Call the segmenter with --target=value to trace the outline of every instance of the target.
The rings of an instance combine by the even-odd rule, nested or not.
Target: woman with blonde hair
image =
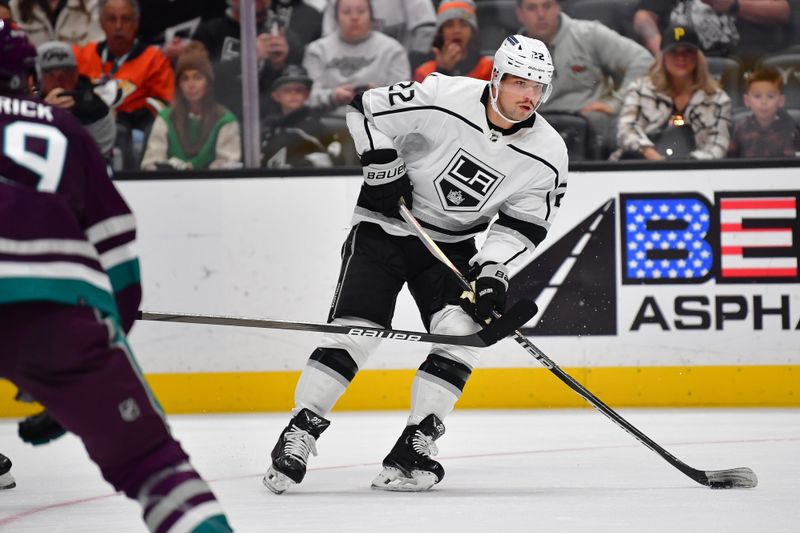
[[[610,158],[642,158],[650,160],[660,160],[668,158],[716,159],[725,157],[730,140],[731,120],[731,100],[711,76],[696,33],[689,27],[673,26],[663,34],[661,49],[647,75],[630,85],[619,117],[617,140],[619,148]]]
[[[240,130],[234,115],[216,100],[213,89],[214,73],[205,47],[200,42],[191,42],[179,55],[175,69],[176,92],[173,105],[160,111],[151,130],[141,167],[147,170],[162,168],[183,169],[227,168],[240,166],[241,160]]]

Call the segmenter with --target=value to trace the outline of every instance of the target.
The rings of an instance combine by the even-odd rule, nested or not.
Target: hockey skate
[[[407,426],[395,445],[383,461],[383,469],[372,482],[372,488],[381,490],[392,491],[419,492],[427,490],[444,478],[444,470],[441,464],[430,458],[438,454],[438,449],[434,441],[445,433],[445,428],[441,420],[433,414],[429,414],[419,425]]]
[[[263,479],[264,485],[275,494],[282,494],[290,485],[300,483],[306,474],[307,464],[309,454],[317,455],[316,442],[322,432],[330,425],[329,421],[307,409],[303,409],[290,421],[288,426],[284,429],[271,453],[272,463]]]
[[[0,454],[0,490],[15,488],[16,484],[14,478],[10,472],[12,465],[10,459],[2,454]]]

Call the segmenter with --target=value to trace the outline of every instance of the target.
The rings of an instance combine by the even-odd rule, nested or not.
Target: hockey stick
[[[460,336],[401,330],[376,328],[365,326],[353,326],[238,317],[140,311],[136,317],[140,320],[215,325],[251,327],[273,329],[308,331],[416,342],[424,342],[481,347],[487,347],[512,334],[516,328],[530,320],[537,312],[536,304],[531,300],[521,300],[500,318],[475,334]]]
[[[683,473],[698,483],[715,489],[740,488],[750,488],[758,486],[757,476],[748,466],[724,470],[702,471],[689,466],[677,458],[631,424],[584,387],[561,368],[523,335],[520,331],[516,330],[513,335],[514,340],[563,382],[606,416],[631,435]],[[400,199],[400,214],[433,255],[450,269],[458,278],[464,289],[471,292],[472,286],[427,233]]]

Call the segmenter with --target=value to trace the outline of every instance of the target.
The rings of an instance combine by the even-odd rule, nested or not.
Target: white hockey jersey
[[[361,99],[362,112],[354,106],[348,108],[347,123],[359,154],[375,149],[395,149],[405,162],[413,187],[413,214],[436,241],[453,242],[469,239],[489,228],[484,245],[470,264],[492,262],[505,264],[513,274],[530,262],[535,248],[545,237],[557,213],[567,186],[568,158],[566,146],[558,133],[538,114],[504,132],[490,128],[486,114],[489,83],[482,80],[431,74],[421,83],[405,82],[366,91]],[[364,221],[379,224],[388,234],[401,236],[414,234],[405,222],[356,205],[352,224]]]

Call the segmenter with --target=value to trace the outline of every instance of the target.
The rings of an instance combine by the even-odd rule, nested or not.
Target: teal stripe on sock
[[[191,533],[228,533],[233,531],[224,515],[217,515],[207,519],[193,529]]]

